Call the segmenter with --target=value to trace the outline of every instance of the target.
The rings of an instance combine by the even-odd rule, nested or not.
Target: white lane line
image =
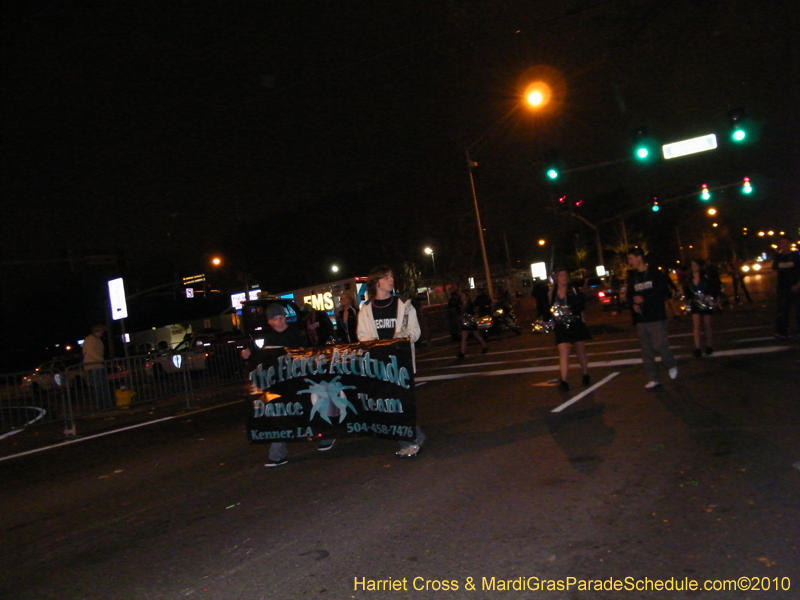
[[[0,440],[1,440],[21,432],[28,426],[43,418],[46,413],[45,409],[38,407],[23,406],[25,407],[9,407],[8,410],[16,410],[23,409],[36,412],[38,416],[31,420],[21,425],[19,429],[12,430],[4,434],[0,435]]]
[[[551,412],[556,413],[560,412],[574,403],[578,401],[593,391],[620,374],[619,372],[613,372],[600,381],[591,386],[561,405],[551,411]]]
[[[553,371],[559,370],[559,365],[552,365],[490,371],[484,372],[470,372],[428,376],[415,378],[416,382],[447,380],[469,377],[488,377],[514,375]],[[707,356],[702,360],[741,355],[750,355],[779,352],[792,349],[792,346],[772,346],[760,348],[752,348],[733,350],[716,351],[711,356]],[[588,363],[590,367],[614,367],[641,364],[641,357],[631,359],[621,359],[606,361],[597,361]],[[690,355],[676,355],[676,359],[687,359]],[[482,366],[479,362],[475,367]],[[658,362],[661,357],[657,357]]]
[[[59,443],[7,456],[0,457],[0,462],[33,454],[56,448],[64,447],[69,445],[83,442],[131,430],[150,425],[175,419],[180,419],[200,413],[225,407],[241,403],[244,401],[241,400],[233,402],[189,412],[140,423],[87,436],[64,441]]]

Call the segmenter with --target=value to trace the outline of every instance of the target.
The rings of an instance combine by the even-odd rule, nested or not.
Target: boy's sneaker
[[[329,450],[335,445],[336,439],[326,440],[320,442],[317,449],[320,452],[324,452]]]
[[[582,380],[582,385],[585,387],[590,385],[591,380],[590,375],[586,374],[587,375],[583,375]]]
[[[284,465],[288,463],[288,459],[286,458],[282,458],[284,459],[275,460],[271,460],[266,463],[265,462],[265,467],[276,467]]]
[[[678,371],[677,367],[673,367],[668,370],[669,377],[673,380],[677,378],[678,372]]]
[[[705,354],[709,356],[713,354],[714,351],[712,347],[708,346],[707,346],[705,350]]]
[[[702,356],[702,352],[700,348],[695,348],[693,351],[693,357],[697,358],[701,358]]]
[[[419,444],[412,444],[402,448],[396,452],[396,456],[403,458],[411,458],[415,457],[420,453],[422,448]]]
[[[646,389],[651,390],[656,388],[660,386],[661,384],[660,382],[654,381],[649,381],[645,386]]]

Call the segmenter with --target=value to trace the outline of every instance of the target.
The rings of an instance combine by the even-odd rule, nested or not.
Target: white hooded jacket
[[[408,338],[411,343],[412,361],[415,372],[415,351],[414,344],[420,337],[421,331],[415,308],[410,301],[404,301],[399,298],[397,304],[398,309],[394,335],[394,339]],[[357,338],[359,342],[374,341],[379,339],[372,308],[371,300],[362,306],[359,312],[357,326]]]

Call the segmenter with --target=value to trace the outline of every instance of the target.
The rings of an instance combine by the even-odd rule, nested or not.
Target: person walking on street
[[[336,315],[336,329],[340,342],[347,344],[357,342],[356,333],[358,310],[358,305],[355,299],[355,295],[350,291],[345,291],[340,297],[340,305]]]
[[[800,328],[800,253],[792,250],[792,239],[787,235],[781,235],[778,242],[778,249],[773,261],[773,269],[777,274],[776,315],[776,321],[775,338],[782,340],[788,339],[792,312],[794,312],[796,325]]]
[[[742,262],[737,256],[729,264],[729,272],[732,282],[734,300],[736,304],[740,304],[739,288],[740,290],[740,287],[748,303],[752,305],[753,301],[745,284],[744,275],[741,270]]]
[[[276,346],[288,348],[300,348],[308,346],[307,339],[298,327],[290,325],[287,320],[285,307],[278,303],[273,303],[267,306],[266,313],[268,327],[263,330],[264,346]],[[285,465],[288,461],[288,448],[286,442],[272,442],[269,447],[268,460],[265,466],[270,468]],[[320,440],[318,451],[326,451],[332,449],[336,438]]]
[[[557,269],[553,271],[554,285],[549,296],[550,312],[554,315],[555,324],[554,329],[555,341],[559,354],[559,363],[561,379],[559,386],[562,391],[569,391],[568,376],[570,348],[574,347],[582,372],[582,386],[590,385],[590,378],[585,343],[592,338],[584,321],[582,315],[586,305],[586,297],[581,291],[571,286],[569,282],[569,273],[564,269]]]
[[[478,309],[475,304],[471,299],[468,292],[462,291],[459,298],[460,342],[460,349],[457,355],[457,360],[462,361],[465,357],[467,341],[470,334],[482,345],[482,354],[488,353],[488,346],[479,332],[476,324],[474,318]]]
[[[82,343],[83,367],[99,408],[109,408],[114,405],[109,384],[105,362],[105,345],[102,338],[105,332],[105,326],[98,324],[92,327],[91,333]]]
[[[692,317],[694,346],[693,356],[699,358],[704,354],[701,345],[701,325],[705,332],[706,343],[705,354],[710,356],[713,352],[713,343],[712,316],[715,312],[718,305],[719,296],[721,289],[720,281],[705,269],[705,261],[701,259],[693,259],[690,263],[690,271],[684,283],[684,294],[688,304],[688,311]]]
[[[367,293],[368,299],[359,312],[357,328],[357,338],[361,342],[389,339],[408,339],[411,344],[412,367],[415,373],[414,344],[422,335],[416,311],[411,302],[402,300],[394,294],[394,280],[392,270],[387,266],[377,266],[370,271],[367,283]],[[402,441],[397,456],[403,458],[417,457],[426,436],[418,425],[414,442]]]
[[[654,389],[661,385],[658,368],[655,358],[656,353],[661,356],[662,364],[667,368],[670,379],[676,379],[678,372],[677,363],[670,349],[667,334],[667,319],[665,301],[670,295],[666,273],[648,265],[641,248],[635,247],[628,251],[627,259],[630,269],[627,284],[626,298],[634,319],[642,352],[642,360],[648,379],[646,389]]]

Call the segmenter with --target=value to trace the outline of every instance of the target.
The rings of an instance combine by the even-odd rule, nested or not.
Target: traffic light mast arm
[[[624,162],[629,162],[633,159],[629,158],[622,158],[620,159],[616,159],[573,168],[560,171],[563,174],[589,170],[621,163]]]
[[[626,211],[607,218],[598,222],[598,225],[602,225],[619,219],[624,218],[645,210],[652,210],[651,204]],[[697,192],[685,194],[663,200],[659,199],[658,203],[660,207],[668,203],[697,196]],[[742,185],[742,181],[738,181],[707,189],[710,191],[716,191]]]

